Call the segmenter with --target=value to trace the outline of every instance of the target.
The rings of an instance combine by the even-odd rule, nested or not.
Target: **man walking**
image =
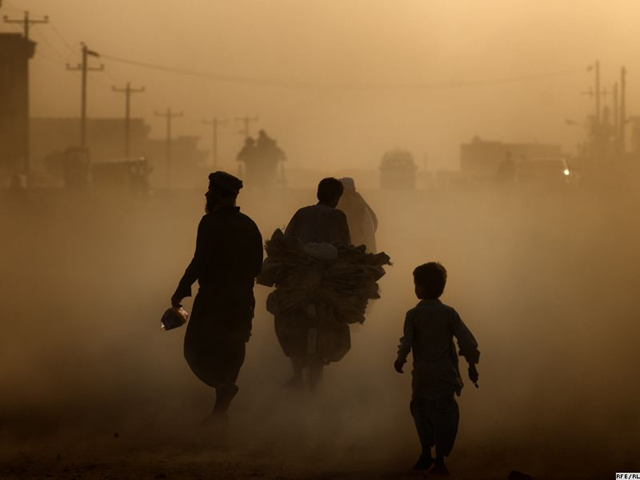
[[[243,185],[241,180],[227,173],[219,171],[209,175],[209,188],[206,194],[206,213],[199,223],[195,254],[171,299],[172,307],[179,307],[182,299],[191,296],[191,286],[197,280],[200,288],[194,302],[192,313],[185,337],[184,354],[191,369],[200,380],[216,390],[216,400],[212,415],[217,418],[227,419],[227,412],[232,400],[239,390],[236,381],[245,357],[245,346],[250,337],[255,303],[253,291],[255,277],[260,273],[263,255],[262,237],[255,223],[236,206],[236,198]]]

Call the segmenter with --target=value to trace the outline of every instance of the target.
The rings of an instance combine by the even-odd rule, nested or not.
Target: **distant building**
[[[509,156],[517,163],[523,160],[528,160],[545,157],[558,157],[562,156],[561,146],[554,144],[532,143],[505,143],[498,141],[489,141],[483,140],[475,136],[470,143],[462,144],[460,148],[460,164],[461,172],[467,176],[477,178],[495,178],[503,161]]]
[[[152,187],[164,187],[170,184],[173,187],[190,187],[202,182],[203,167],[208,153],[198,148],[199,136],[178,136],[172,139],[172,163],[170,171],[166,161],[166,142],[165,138],[157,139],[149,137],[151,129],[141,118],[133,118],[130,122],[130,161],[145,157],[151,170],[149,180]],[[80,123],[79,118],[34,118],[31,122],[31,148],[34,168],[59,177],[60,172],[56,171],[57,161],[61,152],[65,152],[69,147],[79,145]],[[91,164],[128,160],[123,158],[124,146],[124,120],[116,118],[92,118],[87,120],[87,143]]]
[[[62,151],[71,146],[79,146],[80,138],[80,118],[68,118],[54,117],[52,118],[32,118],[31,123],[31,150],[34,164],[41,162],[45,157],[55,151]],[[87,144],[90,150],[92,161],[103,161],[115,158],[122,158],[124,150],[124,120],[113,118],[89,118],[87,122]],[[149,141],[150,127],[140,118],[133,118],[130,122],[131,148],[132,156],[139,156],[144,155]]]
[[[0,169],[7,174],[23,173],[28,152],[27,131],[29,114],[28,107],[28,63],[35,51],[35,43],[27,39],[20,34],[10,33],[1,33],[0,38]]]

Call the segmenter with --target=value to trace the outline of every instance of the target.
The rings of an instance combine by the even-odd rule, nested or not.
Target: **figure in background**
[[[268,136],[264,130],[260,130],[257,141],[249,137],[245,140],[245,145],[238,155],[236,159],[244,164],[244,169],[245,179],[249,184],[259,186],[271,186],[284,183],[283,173],[277,169],[286,159],[284,152],[278,146],[275,140]]]
[[[347,218],[352,244],[356,246],[365,245],[368,252],[376,253],[376,244],[375,235],[378,225],[378,221],[377,216],[359,192],[356,191],[355,183],[353,178],[346,177],[339,180],[344,188],[344,192],[338,204],[337,208],[345,213]]]
[[[212,413],[212,417],[226,422],[228,409],[238,390],[236,381],[245,358],[245,348],[251,334],[255,302],[253,293],[254,281],[261,269],[263,254],[262,237],[255,223],[236,206],[236,198],[243,185],[242,181],[227,173],[219,171],[209,175],[209,188],[206,194],[206,213],[201,219],[198,230],[195,254],[171,299],[172,307],[178,308],[183,298],[191,296],[191,286],[197,280],[199,284],[199,290],[194,302],[191,317],[185,337],[184,354],[189,366],[197,377],[216,391],[216,401]]]
[[[255,139],[250,136],[247,136],[243,146],[239,153],[237,154],[236,159],[240,163],[239,168],[239,175],[242,176],[244,175],[243,166],[245,171],[247,164],[253,162],[255,155],[255,147],[256,143]]]
[[[422,453],[414,467],[415,470],[428,470],[432,467],[430,474],[448,474],[444,459],[450,454],[456,438],[459,420],[459,410],[454,395],[460,395],[463,384],[458,365],[458,357],[453,339],[457,339],[459,350],[469,364],[468,374],[471,381],[477,386],[479,375],[476,367],[480,354],[476,340],[455,309],[442,303],[439,298],[443,293],[447,277],[446,269],[440,263],[430,262],[417,267],[413,272],[416,296],[421,300],[417,306],[407,312],[404,324],[404,335],[401,339],[394,367],[398,373],[402,373],[408,354],[413,351],[412,396],[410,407],[422,448]],[[434,445],[436,456],[434,463],[431,450]]]

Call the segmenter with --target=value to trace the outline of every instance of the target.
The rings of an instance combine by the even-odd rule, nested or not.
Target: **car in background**
[[[380,178],[381,188],[386,189],[401,189],[412,190],[416,188],[417,172],[418,168],[416,164],[413,156],[410,152],[400,149],[395,149],[386,152],[383,157],[380,166]]]

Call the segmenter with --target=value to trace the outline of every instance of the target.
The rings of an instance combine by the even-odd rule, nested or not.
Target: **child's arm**
[[[480,353],[478,349],[478,345],[476,340],[471,332],[459,316],[457,312],[455,312],[453,333],[458,342],[459,350],[460,355],[464,356],[469,366],[468,372],[470,380],[477,386],[477,382],[479,378],[479,374],[476,365],[479,361]]]
[[[414,325],[409,311],[405,319],[403,331],[404,335],[400,340],[400,344],[398,347],[398,355],[394,365],[395,370],[399,373],[403,373],[403,365],[407,362],[407,357],[411,350],[413,343],[413,335]]]
[[[478,389],[477,381],[478,382],[479,377],[479,373],[477,369],[476,364],[469,364],[468,373],[470,379],[474,384]]]

